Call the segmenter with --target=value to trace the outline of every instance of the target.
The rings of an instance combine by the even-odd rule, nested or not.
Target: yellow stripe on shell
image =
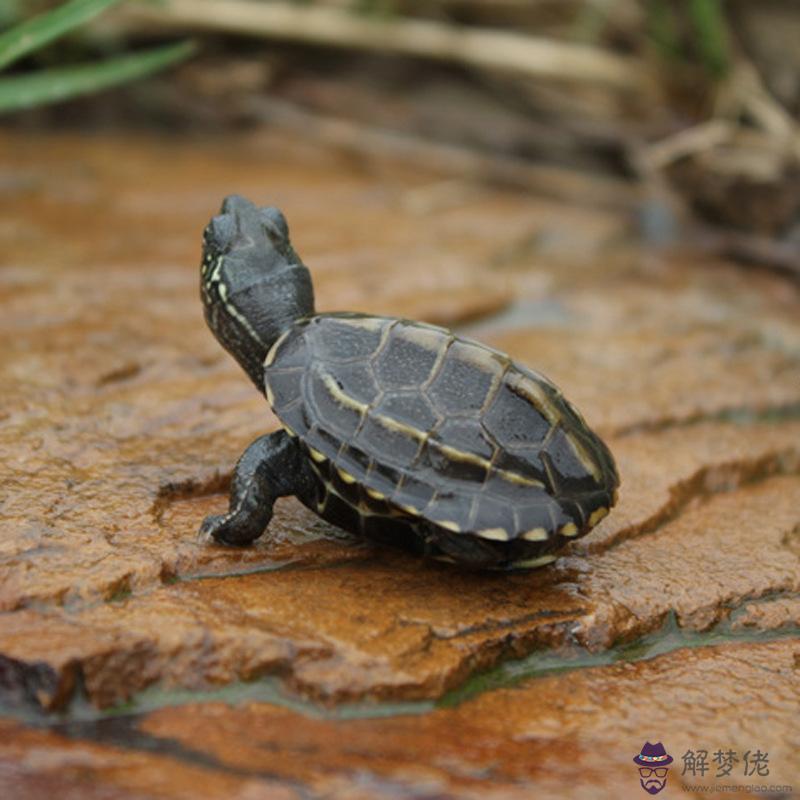
[[[416,321],[405,330],[417,330],[422,329],[430,331],[434,331],[441,334],[452,336],[452,332],[446,328],[428,323]]]
[[[275,359],[278,350],[284,341],[293,330],[290,328],[279,336],[267,353],[264,362],[264,366],[267,367],[271,366]]]
[[[542,527],[537,527],[523,533],[521,538],[527,541],[545,541],[550,538],[546,529]]]
[[[538,410],[542,413],[551,425],[557,425],[561,420],[561,415],[556,407],[538,383],[534,379],[523,374],[511,373],[507,382],[508,387],[515,393],[527,400]]]
[[[463,451],[442,443],[437,442],[438,449],[450,459],[479,466],[488,471],[492,471],[502,479],[513,484],[543,489],[545,485],[540,481],[529,478],[509,470],[499,469],[492,467],[491,461],[476,454]],[[321,375],[324,385],[335,401],[342,406],[356,411],[361,414],[368,413],[370,406],[366,403],[360,402],[343,391],[333,376],[326,372]],[[417,441],[423,442],[429,439],[429,433],[382,414],[373,413],[369,417],[389,431],[401,433]]]
[[[318,463],[322,463],[326,460],[326,456],[322,453],[314,448],[309,446],[308,449],[312,459]]]
[[[444,342],[448,341],[450,336],[449,332],[443,329],[420,325],[416,325],[399,327],[395,329],[395,338],[412,343],[430,352],[438,352]]]
[[[472,340],[455,337],[454,348],[458,351],[453,353],[453,357],[458,360],[475,366],[482,370],[488,370],[494,373],[497,378],[501,377],[506,368],[508,357],[479,343]],[[496,356],[501,356],[500,360]]]
[[[499,541],[509,541],[509,532],[502,528],[497,527],[495,528],[484,529],[476,531],[476,535],[484,539]]]
[[[601,520],[607,516],[609,512],[609,509],[605,507],[600,507],[591,513],[588,521],[590,526],[594,526]]]
[[[504,480],[508,482],[520,485],[538,488],[544,488],[544,484],[538,480],[530,479],[508,470],[497,469],[496,474]]]
[[[352,484],[356,482],[356,478],[345,470],[341,468],[337,468],[337,472],[340,477],[345,483]]]
[[[333,317],[336,321],[349,326],[370,331],[377,331],[382,329],[386,323],[388,319],[381,317],[364,316],[348,317],[344,316],[338,317],[334,315]]]
[[[576,525],[570,522],[561,527],[559,531],[560,534],[566,537],[573,537],[577,535],[579,531]]]
[[[429,433],[425,432],[387,416],[379,414],[375,414],[371,417],[386,429],[391,431],[403,433],[412,438],[418,441],[424,441],[428,439]]]
[[[582,465],[594,478],[599,483],[602,479],[601,471],[598,463],[591,457],[583,446],[575,436],[564,430],[565,437],[575,456]]]
[[[544,484],[538,480],[527,478],[512,471],[493,467],[490,460],[473,453],[459,450],[448,445],[437,442],[436,445],[441,451],[445,455],[449,458],[464,463],[468,463],[480,466],[486,470],[491,471],[504,480],[511,483],[538,488],[544,488]]]
[[[368,404],[363,403],[348,395],[341,389],[333,376],[328,373],[323,373],[321,376],[323,383],[330,393],[334,400],[344,407],[356,410],[362,413],[369,408]]]

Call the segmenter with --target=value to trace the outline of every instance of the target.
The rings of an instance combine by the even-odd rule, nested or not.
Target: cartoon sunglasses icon
[[[642,778],[646,778],[651,777],[654,773],[657,777],[661,778],[665,777],[668,771],[668,767],[654,768],[639,767],[639,773]]]

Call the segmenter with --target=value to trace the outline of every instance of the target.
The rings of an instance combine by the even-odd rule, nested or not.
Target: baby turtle
[[[206,321],[221,344],[237,360],[266,398],[284,427],[257,439],[246,449],[235,468],[228,514],[206,517],[200,533],[226,545],[247,545],[262,535],[270,522],[275,498],[293,495],[324,519],[348,531],[439,558],[481,568],[533,567],[553,561],[556,549],[587,532],[608,513],[615,500],[618,477],[610,451],[551,382],[502,353],[438,327],[412,321],[352,313],[315,313],[311,276],[290,243],[287,224],[279,209],[258,207],[240,196],[229,196],[204,232],[201,290]]]

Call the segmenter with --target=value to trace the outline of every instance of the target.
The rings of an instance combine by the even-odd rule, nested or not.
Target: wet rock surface
[[[645,741],[663,741],[676,760],[669,781],[692,784],[679,759],[689,748],[769,751],[771,784],[797,783],[800,632],[800,290],[780,277],[676,255],[653,256],[636,245],[629,220],[617,212],[575,208],[489,188],[440,192],[449,178],[394,164],[357,164],[278,137],[260,135],[235,142],[5,137],[1,144],[15,156],[0,189],[4,211],[0,232],[2,494],[0,516],[0,797],[194,797],[200,781],[208,798],[639,796],[634,756]],[[200,230],[223,196],[233,190],[285,208],[296,245],[314,273],[319,309],[365,310],[448,324],[497,346],[554,379],[613,448],[622,478],[619,504],[610,516],[545,569],[509,574],[469,574],[354,540],[320,521],[293,500],[279,501],[269,540],[240,551],[202,545],[194,535],[202,517],[223,509],[230,469],[250,439],[278,425],[264,403],[204,326],[197,292]],[[747,783],[740,766],[728,783]]]

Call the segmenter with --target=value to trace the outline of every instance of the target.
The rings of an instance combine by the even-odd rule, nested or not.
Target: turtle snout
[[[239,195],[233,194],[225,197],[222,204],[220,213],[223,215],[226,214],[236,215],[238,213],[249,211],[253,212],[256,208],[254,204],[246,198]]]

